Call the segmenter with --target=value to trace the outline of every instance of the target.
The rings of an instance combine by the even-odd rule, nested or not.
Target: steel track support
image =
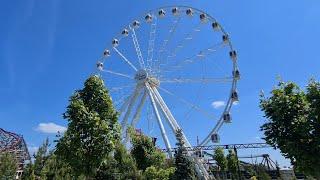
[[[158,124],[160,128],[162,137],[165,143],[167,151],[171,159],[173,156],[171,150],[170,152],[171,146],[165,130],[159,113],[155,100],[155,98],[152,92],[151,88],[148,84],[147,82],[146,85],[147,89],[152,105],[153,109],[157,119]]]

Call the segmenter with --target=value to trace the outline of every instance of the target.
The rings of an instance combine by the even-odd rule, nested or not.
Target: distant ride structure
[[[17,168],[16,179],[20,179],[21,176],[23,172],[24,166],[27,162],[30,162],[31,158],[26,144],[24,139],[23,136],[17,134],[12,132],[7,131],[1,128],[0,129],[0,157],[2,153],[11,153],[16,159],[17,164]]]
[[[108,88],[118,113],[122,128],[122,142],[126,144],[129,140],[126,128],[140,126],[139,129],[146,130],[161,137],[168,154],[172,157],[172,145],[169,140],[175,139],[176,132],[181,128],[186,148],[193,146],[187,137],[189,132],[200,133],[202,140],[197,146],[205,146],[211,143],[218,143],[220,138],[218,132],[224,124],[231,123],[232,119],[230,111],[233,104],[238,102],[237,82],[241,78],[237,63],[237,53],[231,43],[230,37],[216,19],[204,11],[189,6],[167,6],[148,11],[141,16],[133,20],[122,28],[116,36],[110,41],[110,45],[103,52],[96,65]],[[197,175],[203,179],[210,179],[204,159],[189,151],[188,154],[196,164]],[[153,122],[156,122],[159,127],[154,133]],[[146,121],[141,123],[140,119]]]

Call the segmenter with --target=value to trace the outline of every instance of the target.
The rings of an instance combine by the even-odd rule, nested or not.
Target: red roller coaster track
[[[6,152],[12,153],[15,157],[17,161],[17,165],[18,169],[17,173],[17,177],[21,176],[22,172],[23,172],[24,164],[31,159],[25,141],[22,136],[15,133],[10,132],[3,130],[5,129],[0,128],[0,154]]]

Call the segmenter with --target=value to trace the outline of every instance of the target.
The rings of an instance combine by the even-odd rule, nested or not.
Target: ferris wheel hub
[[[139,84],[145,84],[147,81],[148,83],[151,87],[158,87],[160,85],[160,81],[156,78],[150,75],[147,71],[148,70],[143,69],[139,69],[141,70],[138,70],[134,77],[134,78],[137,82]]]

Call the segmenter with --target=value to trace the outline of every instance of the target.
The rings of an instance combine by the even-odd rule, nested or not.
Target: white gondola
[[[214,22],[212,23],[212,27],[215,31],[219,31],[220,29],[220,24],[219,26],[218,22]]]
[[[161,11],[160,9],[158,13],[159,17],[164,17],[166,13],[162,8]]]
[[[229,36],[226,34],[225,33],[222,37],[223,43],[225,44],[229,44]]]
[[[145,17],[146,22],[148,23],[152,22],[152,15],[151,14],[147,14]]]
[[[220,142],[220,138],[218,134],[215,133],[211,135],[211,141],[214,143],[219,143]]]
[[[177,7],[174,7],[172,10],[172,14],[176,16],[179,15],[179,12]]]
[[[134,21],[132,24],[134,28],[139,28],[140,26],[140,22],[138,21]]]
[[[97,62],[96,67],[97,65],[98,70],[103,70],[103,63],[101,62]]]
[[[193,16],[193,10],[190,8],[186,10],[186,14],[189,16]]]
[[[235,61],[237,58],[237,54],[235,50],[231,51],[229,53],[231,59]]]
[[[200,18],[201,22],[207,22],[207,15],[203,13],[201,15],[200,13]]]
[[[232,72],[234,79],[239,80],[240,78],[240,72],[237,68],[234,72],[233,70],[233,74]]]
[[[110,56],[110,52],[107,48],[106,51],[105,49],[103,53],[104,57],[106,57]]]
[[[232,121],[230,113],[224,113],[223,117],[223,121],[226,123],[231,123],[231,119]]]
[[[122,35],[127,36],[128,36],[129,32],[127,29],[125,29],[122,31]]]
[[[119,45],[119,41],[117,39],[113,39],[112,41],[112,45],[113,47],[117,47]]]
[[[234,90],[231,95],[231,98],[233,102],[235,102],[239,101],[239,99],[238,94],[236,90]]]

